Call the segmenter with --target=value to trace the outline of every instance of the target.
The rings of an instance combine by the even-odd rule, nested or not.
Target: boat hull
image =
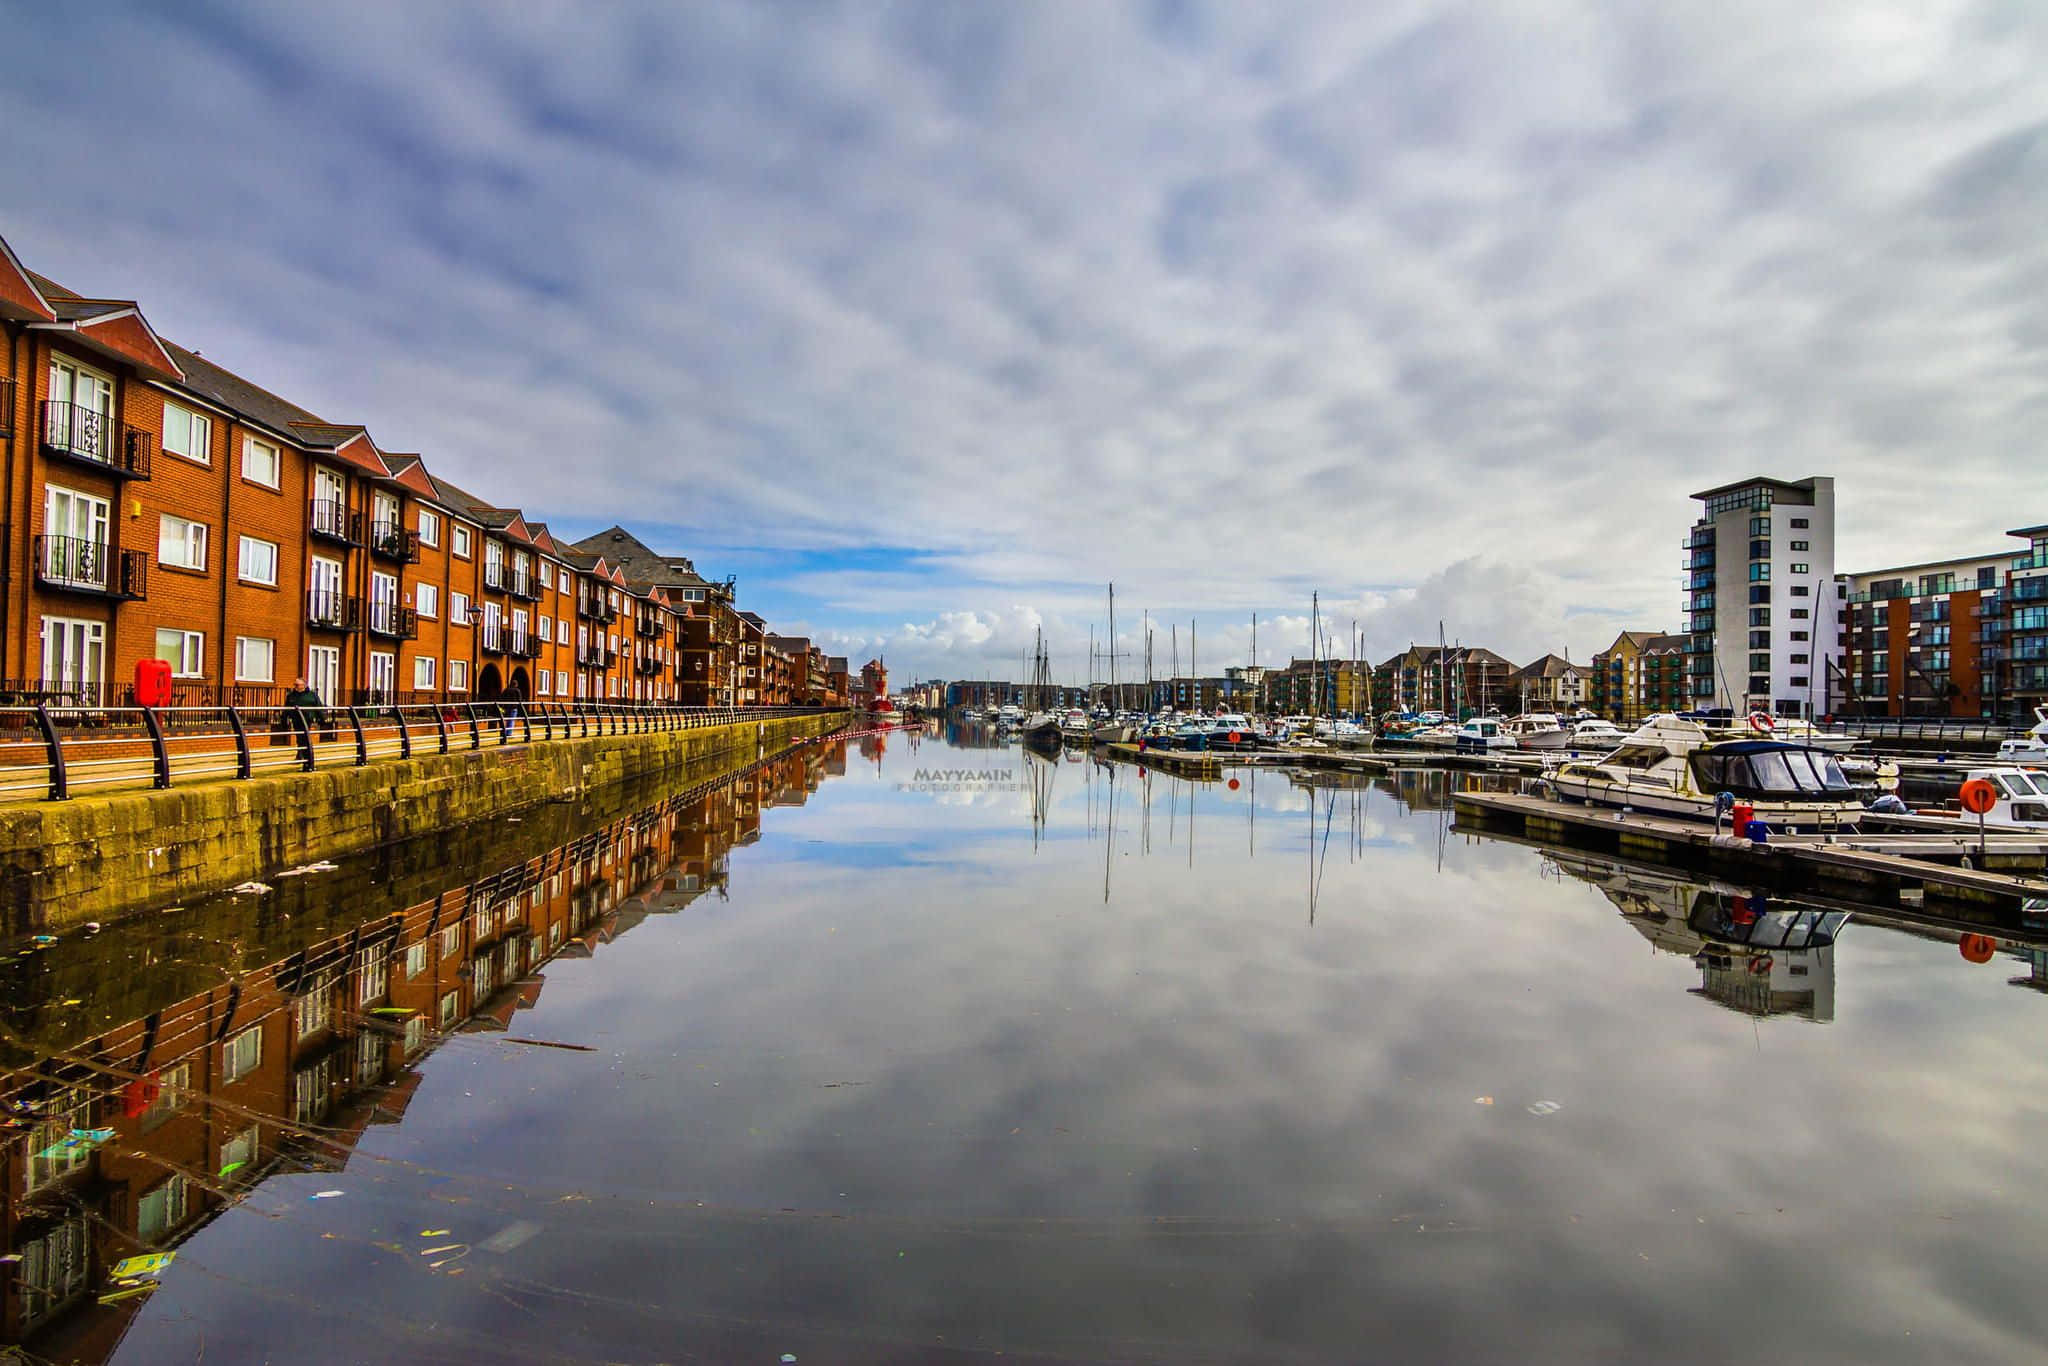
[[[1594,805],[1713,822],[1718,813],[1712,796],[1651,784],[1628,784],[1603,775],[1566,771],[1551,776],[1551,786],[1560,796]],[[1752,802],[1753,816],[1776,831],[1857,827],[1865,812],[1857,802],[1784,802],[1765,799]]]

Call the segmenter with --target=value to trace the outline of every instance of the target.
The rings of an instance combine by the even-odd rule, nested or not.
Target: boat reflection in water
[[[371,888],[355,907],[336,906],[312,938],[273,900],[187,909],[168,933],[154,915],[11,960],[0,1120],[4,1149],[5,1272],[0,1337],[40,1360],[103,1361],[115,1351],[155,1281],[123,1260],[173,1250],[274,1175],[343,1170],[368,1127],[401,1121],[421,1078],[416,1064],[457,1035],[506,1034],[545,986],[541,967],[558,956],[591,956],[650,915],[679,912],[706,894],[725,895],[727,850],[757,839],[763,808],[801,804],[825,774],[845,771],[845,742],[806,745],[579,835],[536,856],[395,910]]]
[[[1545,861],[1560,872],[1596,886],[1615,905],[1629,924],[1660,950],[1690,958],[1701,970],[1699,994],[1731,1009],[1756,1016],[1790,1015],[1821,1023],[1833,1020],[1835,1007],[1835,942],[1851,913],[1771,898],[1718,883],[1697,881],[1682,875],[1564,851],[1545,851]]]

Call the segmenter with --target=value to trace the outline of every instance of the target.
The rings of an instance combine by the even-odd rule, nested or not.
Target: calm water
[[[577,846],[603,869],[566,854],[532,888],[538,958],[557,900],[589,948],[494,974],[468,1025],[374,1057],[337,1018],[326,1043],[293,1045],[290,991],[276,1018],[277,1108],[195,1077],[187,1104],[149,1131],[119,1105],[138,1056],[131,1020],[153,1011],[165,1036],[185,993],[212,991],[194,1058],[219,1055],[220,984],[267,962],[291,986],[292,922],[215,906],[188,930],[125,927],[21,961],[10,987],[15,1036],[99,1065],[95,1120],[120,1130],[60,1192],[25,1198],[18,1140],[9,1213],[17,1262],[9,1325],[50,1356],[155,1361],[983,1361],[1733,1360],[2014,1361],[2040,1358],[2048,1255],[2048,1010],[2040,955],[2004,940],[1990,963],[1966,962],[1953,935],[1751,901],[1728,889],[1448,831],[1436,783],[1311,789],[1269,770],[1230,787],[903,736],[811,752]],[[193,1181],[156,1291],[101,1306],[102,1273],[165,1171]],[[261,1160],[222,1177],[218,1143],[258,1122]],[[88,1289],[62,1281],[65,1221],[83,1222]],[[1794,931],[1760,972],[1737,940]],[[342,1059],[318,1101],[303,1089],[313,1055]]]

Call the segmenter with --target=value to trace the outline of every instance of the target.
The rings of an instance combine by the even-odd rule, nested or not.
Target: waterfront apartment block
[[[1373,669],[1372,698],[1382,712],[1437,710],[1451,715],[1492,710],[1513,710],[1518,700],[1514,678],[1515,665],[1492,650],[1474,646],[1411,646],[1405,651],[1382,662]]]
[[[1311,660],[1294,658],[1283,668],[1263,670],[1259,685],[1264,699],[1263,710],[1269,714],[1359,715],[1371,710],[1371,668],[1346,660]]]
[[[1651,715],[1681,711],[1690,707],[1687,678],[1690,636],[1642,630],[1622,630],[1612,645],[1592,657],[1588,708],[1619,723],[1636,723]]]
[[[1791,482],[1757,477],[1694,494],[1704,508],[1684,543],[1688,634],[1687,693],[1690,706],[1792,717],[1826,715],[1839,704],[1840,611],[1846,588],[1835,581],[1834,480],[1818,476]]]
[[[155,334],[136,302],[85,297],[27,269],[0,240],[0,457],[5,463],[7,503],[0,515],[0,693],[14,700],[109,706],[131,700],[139,660],[169,662],[173,705],[277,705],[300,676],[330,706],[474,700],[613,701],[709,706],[765,703],[759,633],[745,639],[731,581],[709,582],[686,557],[659,554],[618,527],[568,545],[541,521],[433,475],[422,455],[381,449],[364,424],[329,421]],[[828,695],[820,656],[787,698],[816,703]]]
[[[1845,648],[1838,710],[1849,715],[1989,718],[2025,723],[2048,698],[2048,527],[2024,527],[2008,533],[2026,542],[2026,552],[2015,557],[2010,548],[1938,562],[1857,573],[1847,577],[1848,594],[1841,613]]]
[[[1589,670],[1551,652],[1515,671],[1513,678],[1520,710],[1556,713],[1570,713],[1584,707],[1590,695]]]

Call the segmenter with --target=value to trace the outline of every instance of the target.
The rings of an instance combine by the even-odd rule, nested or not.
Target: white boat
[[[1453,734],[1453,743],[1458,752],[1476,752],[1505,751],[1517,748],[1517,741],[1498,717],[1473,717],[1457,727]]]
[[[2048,772],[2015,766],[1999,766],[1970,769],[1964,781],[1983,780],[1996,792],[1996,802],[1982,818],[1983,827],[1992,829],[2048,831]],[[1958,822],[1966,830],[1978,829],[1979,817],[1963,812],[1958,805],[1946,805],[1936,808],[1921,808],[1911,813],[1911,821],[1890,817],[1892,824],[1909,824],[1912,829],[1945,828]]]
[[[1807,748],[1843,753],[1862,747],[1866,743],[1862,738],[1842,732],[1824,730],[1805,718],[1774,717],[1762,712],[1753,712],[1731,726],[1712,728],[1710,732],[1715,739],[1772,739],[1800,745]]]
[[[1566,750],[1576,753],[1606,753],[1619,746],[1627,737],[1627,733],[1612,723],[1600,718],[1588,718],[1577,721],[1571,728]]]
[[[1093,727],[1087,712],[1077,707],[1061,713],[1058,724],[1062,735],[1069,738],[1086,739],[1090,737]]]
[[[2048,706],[2036,707],[2037,724],[2024,736],[2010,738],[2002,742],[1997,752],[1997,757],[2001,763],[2048,764]]]
[[[1854,828],[1865,811],[1833,753],[1773,740],[1714,740],[1702,726],[1674,715],[1653,716],[1604,758],[1565,762],[1549,778],[1558,795],[1592,804],[1702,820],[1715,820],[1722,792],[1753,809],[1753,817],[1775,830]]]
[[[1553,750],[1567,748],[1571,735],[1556,715],[1549,713],[1525,713],[1502,722],[1503,727],[1520,748],[1527,750]]]

